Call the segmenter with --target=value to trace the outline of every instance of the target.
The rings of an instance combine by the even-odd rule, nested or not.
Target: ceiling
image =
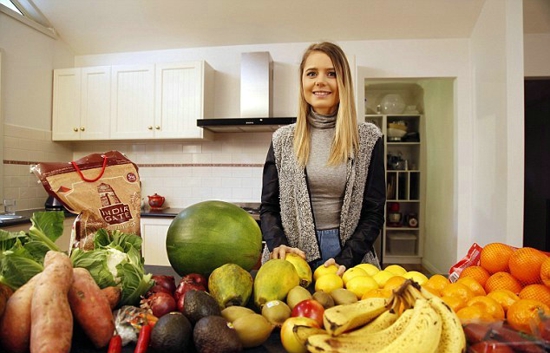
[[[200,47],[260,44],[310,42],[323,40],[340,41],[394,39],[469,38],[486,0],[299,0],[95,0],[32,0],[50,22],[60,36],[72,49],[76,55]],[[550,33],[550,0],[524,0],[524,33]]]

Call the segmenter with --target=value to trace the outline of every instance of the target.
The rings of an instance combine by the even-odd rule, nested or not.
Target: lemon
[[[319,277],[315,282],[315,291],[323,291],[329,293],[336,289],[345,287],[342,278],[334,273],[329,273]]]
[[[384,270],[380,270],[373,276],[371,277],[378,283],[379,287],[379,288],[383,288],[387,281],[391,278],[395,276],[395,275],[390,272]]]
[[[367,272],[364,270],[360,268],[354,267],[347,269],[344,273],[342,277],[345,286],[346,284],[347,286],[347,282],[352,279],[358,276],[368,276]]]
[[[336,274],[336,271],[337,273],[339,267],[333,264],[327,267],[326,267],[323,265],[322,265],[315,269],[313,276],[314,280],[316,280],[321,276],[327,274]]]
[[[366,271],[369,276],[375,276],[373,275],[380,271],[380,269],[376,266],[372,264],[368,263],[362,263],[355,266],[353,267],[364,269],[362,270]]]
[[[428,277],[422,273],[418,271],[411,270],[402,275],[404,277],[408,279],[411,279],[416,282],[420,285],[422,285],[428,281]]]
[[[389,265],[383,269],[385,270],[392,273],[396,275],[402,276],[403,274],[407,272],[407,270],[403,267],[399,265],[395,264],[391,264],[393,265]]]
[[[361,299],[364,294],[371,290],[375,289],[379,289],[378,283],[373,277],[369,276],[358,276],[349,280],[346,285],[346,289],[347,289],[356,295],[358,299]]]

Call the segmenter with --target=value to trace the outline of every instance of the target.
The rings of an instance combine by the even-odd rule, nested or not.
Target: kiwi
[[[221,311],[221,315],[229,322],[233,322],[237,319],[243,316],[256,313],[251,309],[246,307],[240,306],[230,306],[225,308]]]
[[[266,303],[262,308],[261,314],[266,318],[268,322],[277,327],[281,327],[285,320],[291,316],[291,309],[287,304],[282,301],[278,300],[273,300]]]
[[[335,305],[335,304],[334,300],[331,295],[323,291],[315,291],[317,292],[313,293],[312,298],[322,304],[325,309],[329,308]]]
[[[337,305],[346,304],[350,304],[358,301],[358,299],[356,295],[352,292],[344,288],[339,288],[332,291],[331,291],[330,295],[333,299],[335,304]]]
[[[243,316],[235,320],[232,324],[234,329],[237,333],[244,348],[257,347],[264,343],[269,337],[275,326],[272,324],[262,315],[254,313],[252,314]]]
[[[288,293],[286,298],[286,302],[291,309],[293,309],[296,304],[302,301],[307,299],[311,299],[312,295],[307,289],[299,285],[293,287]]]

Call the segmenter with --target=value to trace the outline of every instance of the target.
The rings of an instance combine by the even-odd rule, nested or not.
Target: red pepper
[[[114,335],[113,335],[110,341],[108,349],[108,353],[121,353],[122,347],[122,340],[120,335],[116,334]]]
[[[141,328],[134,352],[135,353],[146,353],[149,345],[151,335],[152,327],[151,325],[145,324]]]

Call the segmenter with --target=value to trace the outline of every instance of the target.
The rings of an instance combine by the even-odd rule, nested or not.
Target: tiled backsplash
[[[61,142],[51,142],[50,132],[46,132],[5,125],[4,138],[4,197],[17,198],[19,210],[43,207],[47,195],[35,176],[29,172],[30,165],[39,162],[59,162],[75,160],[91,153],[99,153],[111,150],[117,150],[127,155],[129,159],[138,165],[142,186],[142,197],[156,193],[166,197],[166,206],[182,208],[201,201],[212,199],[218,199],[230,202],[260,202],[263,166],[271,138],[271,133],[217,133],[214,140],[190,142],[177,140],[171,141]]]

